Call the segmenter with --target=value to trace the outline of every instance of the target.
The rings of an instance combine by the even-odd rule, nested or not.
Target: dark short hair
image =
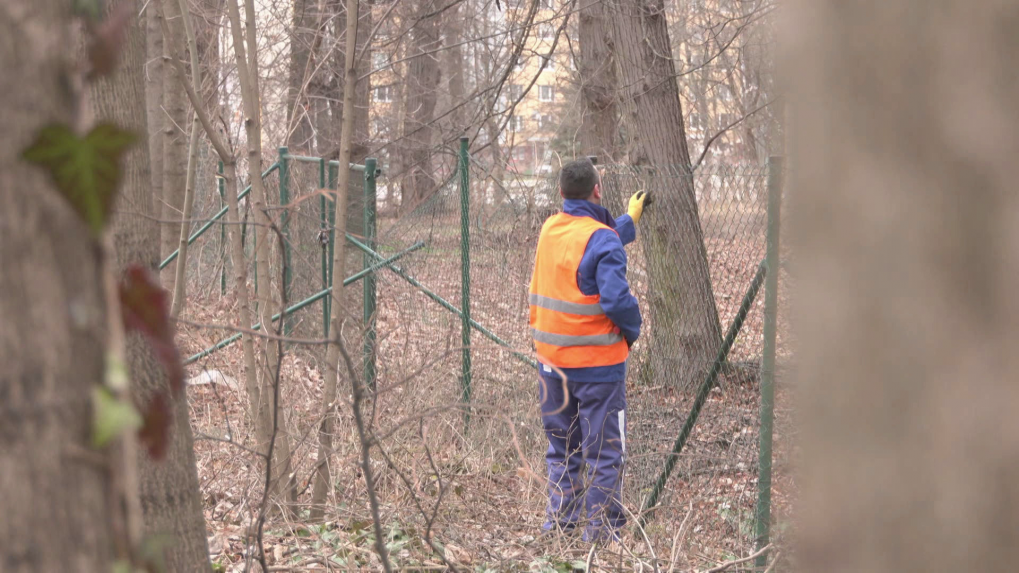
[[[587,199],[592,195],[595,185],[600,181],[594,165],[588,157],[565,164],[561,169],[560,176],[560,188],[565,199]]]

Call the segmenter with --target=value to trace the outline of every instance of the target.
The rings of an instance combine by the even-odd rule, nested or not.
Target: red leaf
[[[125,329],[140,331],[147,339],[158,359],[162,362],[167,373],[169,385],[175,396],[179,396],[184,390],[184,371],[180,354],[174,342],[174,332],[169,315],[169,303],[167,291],[160,286],[152,274],[139,265],[132,265],[127,270],[120,287],[120,298]]]
[[[131,8],[131,2],[121,1],[115,6],[101,23],[97,25],[89,25],[88,30],[90,37],[88,48],[88,55],[91,66],[89,73],[90,78],[107,75],[114,71],[121,52],[133,12]]]
[[[165,392],[160,392],[152,398],[145,412],[142,426],[138,431],[139,442],[146,447],[150,456],[156,460],[162,459],[165,454],[169,440],[171,416],[169,403]]]

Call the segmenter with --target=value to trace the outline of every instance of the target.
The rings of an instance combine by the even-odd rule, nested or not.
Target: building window
[[[543,102],[550,102],[554,101],[554,86],[539,86],[539,100]]]
[[[519,162],[525,161],[527,158],[527,153],[528,149],[523,146],[514,147],[512,154],[513,160]]]
[[[554,58],[550,55],[543,58],[545,62],[545,66],[544,69],[548,71],[555,71],[555,62]]]
[[[391,86],[380,86],[375,89],[374,101],[379,102],[392,102],[393,94],[393,90]]]
[[[386,67],[390,65],[390,57],[388,53],[384,52],[374,52],[372,55],[373,65],[373,69],[380,69]]]
[[[553,38],[555,34],[555,28],[551,22],[543,22],[538,25],[538,37],[544,40],[548,40]]]
[[[511,84],[509,87],[509,98],[514,101],[515,101],[521,98],[523,94],[523,89],[522,85],[518,84]]]
[[[538,128],[547,128],[552,127],[552,116],[548,114],[535,114],[535,118],[538,124]]]
[[[510,118],[509,126],[511,132],[519,132],[523,130],[523,117],[518,115],[515,115]]]

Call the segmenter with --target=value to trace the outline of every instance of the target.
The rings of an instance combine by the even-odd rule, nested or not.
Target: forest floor
[[[763,326],[763,289],[729,358],[739,367],[728,370],[711,392],[652,519],[642,530],[632,518],[624,533],[626,555],[615,557],[604,551],[591,558],[588,546],[575,537],[536,540],[545,513],[544,450],[533,370],[478,333],[473,333],[473,392],[468,426],[460,400],[460,320],[391,273],[382,273],[378,285],[378,388],[365,407],[376,443],[371,452],[382,525],[394,567],[406,570],[448,570],[439,552],[460,571],[584,571],[590,557],[600,570],[699,571],[754,553],[754,510],[757,497],[760,339]],[[272,507],[264,529],[264,549],[272,571],[379,570],[366,487],[359,465],[360,447],[350,410],[350,376],[343,376],[330,464],[332,486],[323,523],[308,522],[312,478],[317,462],[317,434],[322,415],[322,346],[287,344],[281,364],[280,411],[283,431],[291,444],[297,503]],[[254,439],[246,415],[241,345],[236,343],[188,367],[193,382],[188,391],[197,462],[213,560],[222,571],[242,571],[247,557],[246,538],[256,520],[263,491],[264,465],[249,449]],[[667,384],[637,385],[632,374],[628,383],[628,466],[623,498],[628,510],[638,514],[692,405],[694,392]],[[507,245],[493,234],[474,239],[472,316],[522,352],[527,352],[525,296],[529,245]],[[733,318],[762,253],[757,237],[747,244],[710,233],[707,239],[716,302],[724,329]],[[422,237],[430,247],[408,259],[403,268],[452,304],[459,305],[459,271],[453,234],[436,233],[434,226],[402,234],[379,234],[391,251]],[[789,475],[792,416],[786,383],[785,317],[780,315],[780,367],[777,378],[772,536],[779,545],[786,530],[793,484]],[[223,331],[199,326],[233,324],[237,307],[232,298],[215,292],[193,295],[177,337],[184,355],[197,353],[225,336]],[[296,316],[295,337],[321,338],[321,309],[316,305]],[[642,299],[644,266],[639,253],[633,257],[633,291]],[[360,330],[350,325],[343,334],[360,367]],[[743,563],[729,570],[751,572],[753,563]],[[359,299],[350,313],[352,325],[360,311]]]

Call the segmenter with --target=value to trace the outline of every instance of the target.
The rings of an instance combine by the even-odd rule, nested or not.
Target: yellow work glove
[[[631,217],[635,225],[639,222],[644,208],[645,202],[648,196],[646,192],[642,191],[639,191],[631,196],[627,212]]]

